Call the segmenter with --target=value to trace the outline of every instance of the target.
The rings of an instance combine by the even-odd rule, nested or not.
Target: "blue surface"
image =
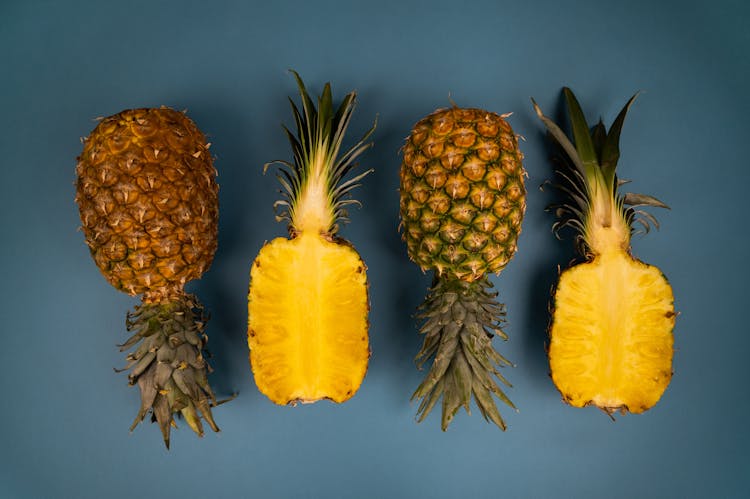
[[[2,164],[2,312],[0,446],[0,497],[137,497],[430,497],[750,497],[747,298],[747,217],[750,51],[749,11],[746,2],[556,2],[412,2],[55,2],[4,0],[0,5],[0,156]],[[220,245],[213,266],[201,282],[190,285],[213,314],[208,328],[216,372],[209,379],[220,393],[240,392],[237,399],[214,410],[222,432],[197,439],[183,423],[166,452],[156,426],[144,423],[131,434],[127,430],[138,408],[138,391],[111,370],[124,364],[115,344],[125,339],[124,316],[137,301],[110,288],[85,250],[74,199],[74,161],[96,118],[130,108],[164,104],[185,110],[211,138],[221,187]],[[496,282],[509,311],[509,342],[498,346],[518,367],[506,371],[519,412],[504,410],[510,429],[502,433],[475,414],[459,413],[446,434],[440,431],[438,413],[417,425],[409,396],[422,377],[411,362],[420,345],[411,316],[430,280],[408,261],[397,233],[399,149],[412,124],[433,109],[449,105],[449,96],[460,105],[513,113],[511,124],[526,140],[522,145],[529,177],[528,211],[516,258]],[[654,194],[672,206],[672,211],[657,213],[663,229],[633,242],[636,256],[661,268],[674,286],[678,311],[673,381],[659,404],[649,412],[611,420],[597,410],[566,407],[550,381],[544,351],[547,299],[557,268],[571,257],[571,241],[557,242],[550,232],[551,217],[542,210],[548,198],[535,188],[550,175],[547,145],[528,98],[533,95],[548,114],[559,112],[561,86],[572,86],[592,122],[601,114],[609,124],[631,93],[643,89],[622,131],[621,176],[633,179],[633,191]],[[291,156],[279,124],[291,122],[286,96],[296,92],[288,68],[296,68],[314,92],[330,79],[337,97],[356,87],[361,98],[348,135],[352,139],[380,115],[375,147],[361,161],[376,170],[357,194],[364,204],[341,233],[355,244],[368,265],[371,284],[371,365],[361,390],[345,405],[323,403],[295,408],[274,406],[256,390],[247,362],[245,297],[250,263],[264,242],[286,231],[273,220],[276,179],[260,174],[263,162]]]

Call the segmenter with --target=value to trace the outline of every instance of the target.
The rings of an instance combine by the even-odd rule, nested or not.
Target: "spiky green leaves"
[[[646,212],[637,208],[643,206],[668,207],[653,196],[632,193],[618,194],[618,188],[626,182],[618,181],[616,169],[620,154],[619,144],[622,127],[628,111],[636,98],[637,94],[630,98],[607,131],[601,119],[594,128],[590,128],[579,103],[572,91],[566,86],[563,90],[565,98],[575,145],[555,122],[543,114],[536,102],[532,99],[534,109],[555,141],[559,144],[572,168],[555,171],[563,183],[553,184],[568,195],[568,202],[550,207],[556,214],[559,220],[552,226],[556,233],[564,227],[573,227],[582,239],[584,252],[599,252],[598,244],[608,244],[613,240],[625,249],[629,248],[629,238],[638,223],[647,233],[652,224],[658,227],[656,219]],[[617,237],[603,237],[599,229],[612,230],[618,233]]]
[[[346,95],[338,108],[334,109],[330,83],[326,84],[316,106],[309,94],[300,76],[292,70],[297,83],[302,105],[300,109],[290,97],[290,102],[296,126],[296,133],[284,127],[287,136],[293,148],[294,162],[278,160],[264,165],[264,172],[272,163],[281,165],[277,176],[282,186],[282,198],[274,204],[279,209],[277,220],[289,220],[293,232],[308,228],[331,234],[337,231],[339,223],[346,221],[346,205],[359,203],[348,197],[350,193],[371,170],[366,171],[344,181],[344,179],[356,165],[355,160],[373,144],[367,141],[375,129],[376,123],[351,147],[340,154],[345,133],[351,119],[356,102],[356,93],[352,92]]]
[[[444,276],[437,279],[420,310],[420,318],[424,320],[419,332],[425,335],[423,345],[416,358],[419,368],[433,357],[431,369],[411,398],[421,398],[417,416],[421,423],[442,397],[442,430],[446,430],[455,414],[463,406],[469,413],[472,394],[480,411],[486,420],[491,421],[504,431],[506,426],[496,406],[493,394],[503,402],[514,408],[513,404],[504,393],[496,380],[509,387],[510,383],[500,374],[499,367],[513,365],[494,349],[491,340],[496,335],[508,340],[501,328],[505,315],[504,307],[496,301],[497,293],[491,291],[492,285],[486,276],[471,283]]]
[[[136,307],[134,312],[128,314],[127,329],[135,333],[119,348],[123,351],[136,347],[126,358],[129,362],[123,370],[130,370],[128,378],[131,385],[138,384],[141,395],[141,406],[130,431],[151,411],[151,419],[159,424],[165,444],[169,448],[171,426],[175,425],[173,415],[178,412],[183,415],[188,424],[199,436],[203,436],[201,415],[215,432],[219,430],[211,414],[211,406],[216,405],[216,400],[207,380],[207,373],[211,370],[201,354],[207,339],[204,333],[205,318],[202,307],[194,296],[184,295],[177,300],[160,304],[143,304]]]

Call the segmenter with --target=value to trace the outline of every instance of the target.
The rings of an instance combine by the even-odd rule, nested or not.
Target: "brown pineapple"
[[[210,408],[216,401],[206,378],[209,367],[201,354],[205,343],[203,308],[195,297],[185,293],[184,284],[200,277],[210,265],[217,246],[218,212],[218,186],[215,180],[216,174],[204,135],[184,113],[163,108],[128,110],[102,120],[84,142],[84,148],[77,165],[77,201],[87,245],[95,262],[108,282],[116,288],[131,295],[142,295],[142,304],[128,317],[127,328],[135,333],[120,349],[125,350],[138,345],[127,357],[130,383],[140,385],[142,404],[131,430],[151,411],[153,420],[158,421],[167,447],[174,413],[180,412],[196,433],[203,434],[200,416],[217,432]]]

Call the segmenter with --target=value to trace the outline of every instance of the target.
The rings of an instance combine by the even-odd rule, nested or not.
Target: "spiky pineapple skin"
[[[102,120],[85,140],[83,152],[78,159],[76,193],[85,238],[94,260],[107,281],[116,288],[131,295],[146,293],[147,301],[157,301],[161,297],[176,293],[188,281],[199,278],[210,265],[217,246],[218,218],[218,186],[215,179],[216,174],[205,137],[192,120],[183,113],[167,108],[127,110]]]
[[[400,172],[400,207],[403,237],[407,244],[409,256],[424,270],[434,269],[440,274],[447,274],[463,280],[473,281],[488,273],[499,273],[514,255],[526,205],[522,157],[516,136],[504,117],[481,109],[453,107],[436,111],[418,122],[414,127],[403,148],[403,159]]]

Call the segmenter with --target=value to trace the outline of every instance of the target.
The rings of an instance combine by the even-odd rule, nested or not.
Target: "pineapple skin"
[[[186,282],[198,278],[209,268],[217,247],[218,219],[218,186],[215,179],[216,174],[205,137],[190,118],[183,113],[168,108],[127,110],[102,120],[85,140],[83,152],[78,159],[76,194],[85,239],[95,263],[109,283],[117,289],[132,295],[146,293],[146,302],[157,302],[166,296],[178,294]]]
[[[462,280],[473,281],[488,273],[499,273],[514,255],[526,206],[522,156],[515,134],[503,116],[479,109],[453,108],[438,110],[418,122],[414,127],[403,148],[403,160],[400,172],[400,208],[403,238],[406,242],[410,258],[424,270],[435,269],[439,275],[448,274]]]

